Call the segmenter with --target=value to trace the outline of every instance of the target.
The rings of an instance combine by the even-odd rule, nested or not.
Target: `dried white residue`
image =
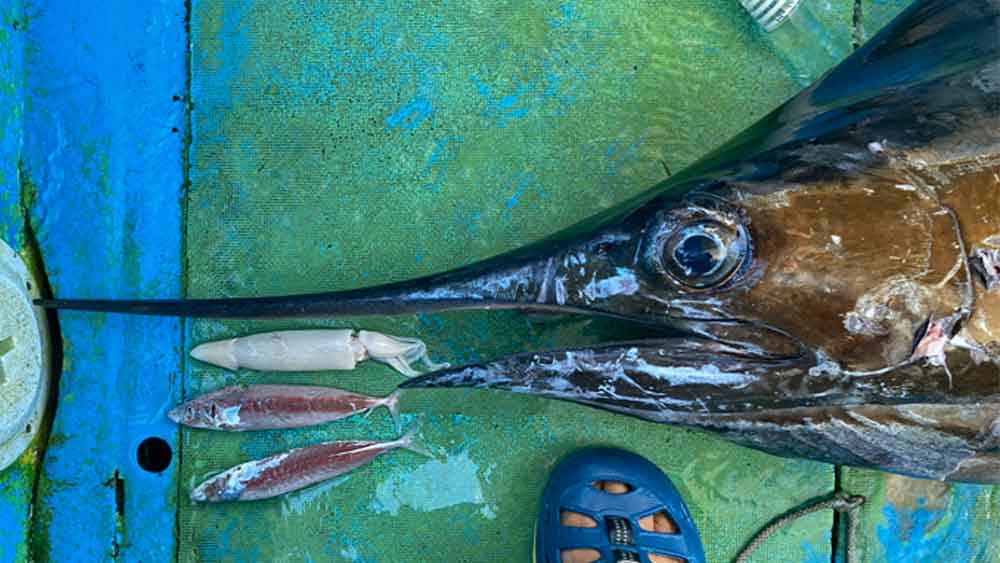
[[[688,366],[658,366],[649,363],[639,356],[637,348],[630,348],[626,355],[629,361],[629,369],[648,375],[667,382],[673,385],[691,385],[700,384],[738,386],[748,385],[756,379],[754,375],[738,372],[724,372],[718,366],[711,364],[706,364],[694,367]]]
[[[907,419],[929,427],[934,427],[938,425],[938,421],[923,415],[921,411],[926,409],[926,405],[902,405],[895,408],[899,413]]]
[[[288,457],[289,453],[283,453],[272,457],[257,461],[249,462],[236,467],[230,479],[232,484],[242,490],[248,482],[256,478],[263,472],[278,466]]]
[[[345,559],[353,562],[359,560],[360,555],[356,547],[352,544],[348,543],[345,547],[341,549],[340,554]]]
[[[219,413],[217,421],[217,426],[226,427],[235,427],[239,425],[241,421],[239,414],[241,409],[241,405],[236,405],[222,409]]]
[[[282,516],[286,518],[292,515],[297,515],[301,516],[316,500],[322,498],[332,489],[342,484],[351,478],[349,474],[330,480],[326,481],[304,489],[286,494],[283,498],[282,507]]]
[[[555,267],[555,258],[549,258],[546,262],[546,267],[544,272],[536,301],[540,303],[544,303],[548,301],[550,289],[550,286],[553,282]]]
[[[567,378],[575,373],[586,372],[600,372],[606,374],[610,382],[617,380],[636,387],[642,387],[632,380],[628,373],[641,373],[663,381],[672,386],[699,384],[740,386],[750,384],[757,378],[753,375],[739,372],[724,372],[717,366],[710,364],[698,366],[663,366],[652,364],[640,356],[638,348],[630,348],[615,360],[607,361],[600,361],[594,358],[592,352],[566,352],[564,358],[544,364],[544,369],[548,374],[555,373],[564,374],[566,378],[555,378],[550,375],[545,379],[550,390],[580,392]],[[644,389],[649,395],[657,395],[648,389]]]
[[[1000,92],[1000,60],[986,66],[973,78],[972,83],[973,86],[985,93],[991,94]]]
[[[209,486],[220,481],[224,482],[219,496],[226,499],[236,499],[240,497],[249,482],[256,478],[265,471],[280,465],[288,457],[289,453],[285,453],[263,459],[244,463],[230,469],[205,482],[194,490],[191,495],[192,499],[198,501],[203,501],[207,499],[206,490]]]
[[[639,283],[635,275],[631,270],[624,268],[617,268],[615,276],[610,277],[598,280],[595,276],[582,290],[583,295],[591,302],[597,300],[619,295],[631,295],[636,293],[639,289]]]
[[[486,501],[480,476],[479,466],[472,460],[467,451],[443,460],[431,460],[412,470],[399,469],[376,487],[371,509],[376,512],[397,516],[403,507],[422,512],[428,512],[466,504],[479,505],[478,513],[487,518],[495,518],[495,508]],[[488,477],[489,467],[483,474],[484,479]]]
[[[566,289],[565,280],[563,277],[558,277],[554,279],[555,295],[556,303],[563,306],[566,302],[567,293]]]
[[[970,257],[970,261],[972,266],[986,287],[987,291],[992,291],[1000,289],[1000,248],[990,248],[980,247],[973,250]],[[988,242],[998,237],[991,237],[986,241]]]
[[[737,372],[725,372],[713,364],[705,364],[699,367],[689,367],[677,366],[667,367],[650,365],[644,361],[636,368],[650,375],[669,381],[673,385],[683,385],[702,384],[736,386],[745,386],[756,380],[755,376],[749,374]]]
[[[754,194],[754,197],[758,200],[763,202],[766,207],[777,209],[790,207],[791,203],[789,196],[789,190],[775,190],[768,193],[760,195]]]
[[[854,310],[845,314],[844,323],[845,329],[851,334],[871,336],[884,336],[890,333],[890,328],[901,313],[887,305],[894,302],[903,304],[905,311],[915,316],[922,315],[929,299],[927,288],[904,277],[896,277],[886,281],[883,285],[874,289],[857,300]]]
[[[993,421],[993,422],[990,426],[990,434],[996,438],[1000,438],[1000,419],[998,419]]]
[[[614,244],[629,241],[632,237],[632,235],[620,232],[611,232],[594,239],[589,243],[592,249],[605,244]]]
[[[809,375],[814,377],[827,376],[839,376],[843,371],[840,365],[826,354],[823,350],[817,350],[816,355],[818,364],[810,368]]]
[[[528,265],[515,270],[489,275],[469,283],[467,287],[460,283],[453,286],[413,292],[410,296],[416,299],[460,299],[478,296],[486,297],[497,296],[510,296],[527,289],[533,279],[532,266]]]

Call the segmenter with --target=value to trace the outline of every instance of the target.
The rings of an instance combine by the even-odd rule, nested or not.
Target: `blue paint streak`
[[[465,227],[468,235],[473,238],[478,237],[482,213],[477,211],[475,212],[471,212],[467,217],[465,221]]]
[[[475,74],[470,76],[470,79],[479,94],[483,97],[487,99],[491,97],[491,93],[490,89],[488,85],[480,81]]]
[[[894,562],[935,561],[978,561],[978,556],[990,552],[995,541],[993,533],[973,535],[970,521],[983,487],[972,485],[956,485],[952,487],[950,503],[942,508],[926,508],[924,503],[918,503],[916,508],[886,505],[882,511],[886,524],[878,526],[876,532],[878,540],[884,551],[885,561]]]
[[[0,22],[6,34],[5,44],[0,49],[0,231],[5,240],[15,251],[19,249],[23,226],[20,213],[17,207],[20,193],[20,182],[18,166],[23,144],[23,115],[25,99],[24,67],[25,49],[24,33],[14,28],[15,20],[19,29],[23,29],[23,6],[21,0],[1,0],[0,5]]]
[[[513,121],[531,116],[560,117],[568,114],[586,88],[589,73],[598,67],[597,63],[591,60],[581,60],[584,50],[581,46],[589,44],[593,34],[593,26],[578,15],[574,4],[568,3],[560,6],[558,14],[546,19],[552,34],[558,38],[552,41],[555,46],[544,49],[519,51],[515,54],[508,54],[506,45],[501,43],[497,48],[496,58],[505,62],[493,69],[478,64],[476,72],[470,74],[470,80],[476,92],[485,104],[482,114],[487,126],[505,127]]]
[[[75,297],[181,297],[181,213],[183,104],[172,97],[184,94],[186,42],[184,3],[113,0],[73,2],[35,1],[28,29],[28,83],[31,100],[25,119],[24,159],[39,196],[33,214],[54,294]],[[173,556],[177,457],[163,474],[150,474],[138,466],[135,450],[146,437],[160,437],[176,448],[177,430],[164,413],[179,398],[182,323],[174,319],[78,314],[61,314],[65,359],[51,444],[41,473],[49,494],[40,500],[49,517],[45,558],[54,561],[98,561],[108,559],[116,540],[122,561],[169,561]],[[108,483],[116,472],[125,483],[124,537],[117,536],[114,490]]]
[[[412,131],[418,127],[425,119],[433,114],[433,109],[429,101],[422,99],[417,99],[402,108],[387,118],[386,123],[389,129],[401,128]]]
[[[424,170],[424,175],[429,178],[429,182],[423,188],[433,193],[437,193],[443,184],[447,173],[448,165],[457,157],[459,144],[465,139],[461,136],[455,136],[449,135],[438,140],[428,160],[428,163]]]
[[[518,176],[520,180],[518,184],[515,193],[506,201],[505,207],[509,210],[516,206],[521,197],[523,196],[529,184],[529,183],[525,181],[525,177],[523,174]]]
[[[824,553],[822,556],[808,541],[803,540],[801,544],[803,552],[803,556],[802,563],[827,563],[830,561],[828,554]]]
[[[547,21],[552,28],[555,29],[559,28],[578,19],[576,12],[576,5],[572,3],[566,3],[560,6],[559,11],[560,17],[556,18],[548,18]]]
[[[510,120],[522,118],[528,115],[532,104],[537,103],[538,97],[534,92],[535,88],[535,82],[526,83],[518,82],[515,92],[495,98],[491,86],[480,81],[474,73],[469,77],[477,92],[487,103],[486,107],[482,113],[489,123],[505,128]]]
[[[639,147],[644,144],[645,138],[641,136],[638,140],[629,144],[622,149],[622,143],[617,141],[608,147],[604,152],[607,161],[606,168],[606,172],[608,176],[617,176],[623,167],[639,160]]]
[[[511,210],[518,205],[532,187],[534,192],[541,200],[547,197],[547,193],[535,186],[535,175],[529,172],[518,172],[516,179],[516,185],[515,190],[511,197],[505,202],[504,219],[509,219]],[[536,204],[533,208],[538,208]]]
[[[448,146],[450,142],[450,137],[446,137],[437,141],[437,142],[428,161],[428,164],[424,171],[425,175],[430,175],[435,165],[440,163],[442,160],[441,158],[445,150]]]

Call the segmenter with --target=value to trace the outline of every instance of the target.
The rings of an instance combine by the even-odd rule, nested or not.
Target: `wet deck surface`
[[[540,2],[325,2],[194,0],[189,16],[180,1],[139,7],[102,2],[104,14],[45,1],[23,11],[20,2],[4,2],[1,41],[26,57],[0,60],[0,102],[24,109],[6,120],[0,162],[6,239],[33,246],[19,210],[24,202],[55,293],[68,296],[234,296],[345,289],[441,271],[539,239],[636,193],[698,158],[799,91],[785,60],[765,43],[735,1],[576,3]],[[726,561],[769,519],[840,487],[867,495],[856,545],[863,561],[997,561],[995,488],[943,485],[761,454],[703,435],[562,403],[489,392],[412,392],[402,400],[406,420],[438,455],[433,461],[400,451],[335,482],[275,500],[236,506],[194,506],[185,497],[191,487],[215,470],[325,438],[390,438],[394,432],[384,412],[311,430],[240,435],[175,430],[163,414],[176,400],[236,381],[322,383],[375,394],[387,393],[401,380],[389,367],[369,364],[350,374],[235,375],[184,360],[185,349],[204,340],[275,328],[354,327],[422,337],[440,360],[467,361],[607,337],[607,329],[564,319],[541,321],[510,313],[465,313],[313,322],[189,322],[66,313],[61,319],[65,350],[58,409],[36,490],[37,454],[0,476],[0,524],[17,532],[0,537],[0,559],[102,560],[265,561],[527,561],[538,496],[553,463],[576,448],[596,444],[622,446],[647,456],[663,468],[685,496],[702,531],[710,561]],[[831,561],[835,519],[828,511],[801,519],[766,543],[753,561]],[[828,28],[867,37],[908,3],[901,0],[815,2]],[[165,439],[174,451],[168,470],[152,474],[138,465],[135,450],[150,435]],[[33,527],[25,514],[33,497],[37,508]]]

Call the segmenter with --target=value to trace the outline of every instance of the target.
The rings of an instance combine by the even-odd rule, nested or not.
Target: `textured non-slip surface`
[[[1,0],[0,16],[0,226],[6,240],[27,253],[35,239],[55,294],[66,296],[236,296],[351,288],[449,269],[537,240],[638,192],[695,160],[798,91],[788,59],[771,47],[734,0],[631,0],[615,2],[391,1],[192,0],[130,3]],[[320,326],[359,327],[425,339],[436,359],[458,362],[613,337],[615,328],[506,313],[470,313],[304,322],[192,322],[73,313],[61,315],[64,356],[55,417],[44,461],[37,446],[0,477],[0,561],[40,560],[229,561],[528,561],[538,496],[555,461],[584,445],[611,445],[640,452],[666,471],[692,508],[710,561],[726,561],[769,519],[840,486],[870,498],[857,521],[860,561],[996,561],[997,496],[991,487],[953,486],[768,456],[698,433],[616,416],[575,405],[492,392],[411,392],[401,402],[407,427],[417,427],[435,459],[397,451],[346,477],[277,500],[234,506],[191,505],[186,492],[208,474],[250,458],[325,439],[391,437],[394,431],[384,411],[310,430],[236,435],[174,429],[164,412],[179,399],[235,381],[324,383],[375,394],[390,392],[401,377],[387,367],[369,362],[353,373],[233,375],[183,358],[195,342],[260,330]],[[828,561],[843,542],[831,512],[810,515],[767,541],[753,561]],[[808,0],[829,32],[869,37],[909,2],[896,0]],[[164,438],[174,449],[167,471],[150,474],[137,464],[137,445],[150,436]],[[31,232],[26,231],[21,209],[30,209]]]

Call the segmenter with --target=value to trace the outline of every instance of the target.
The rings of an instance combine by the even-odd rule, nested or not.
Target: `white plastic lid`
[[[33,282],[23,261],[8,245],[0,241],[0,471],[12,464],[30,444],[41,424],[48,393],[47,327],[45,317],[41,310],[32,305],[32,299],[38,290],[38,284]]]

